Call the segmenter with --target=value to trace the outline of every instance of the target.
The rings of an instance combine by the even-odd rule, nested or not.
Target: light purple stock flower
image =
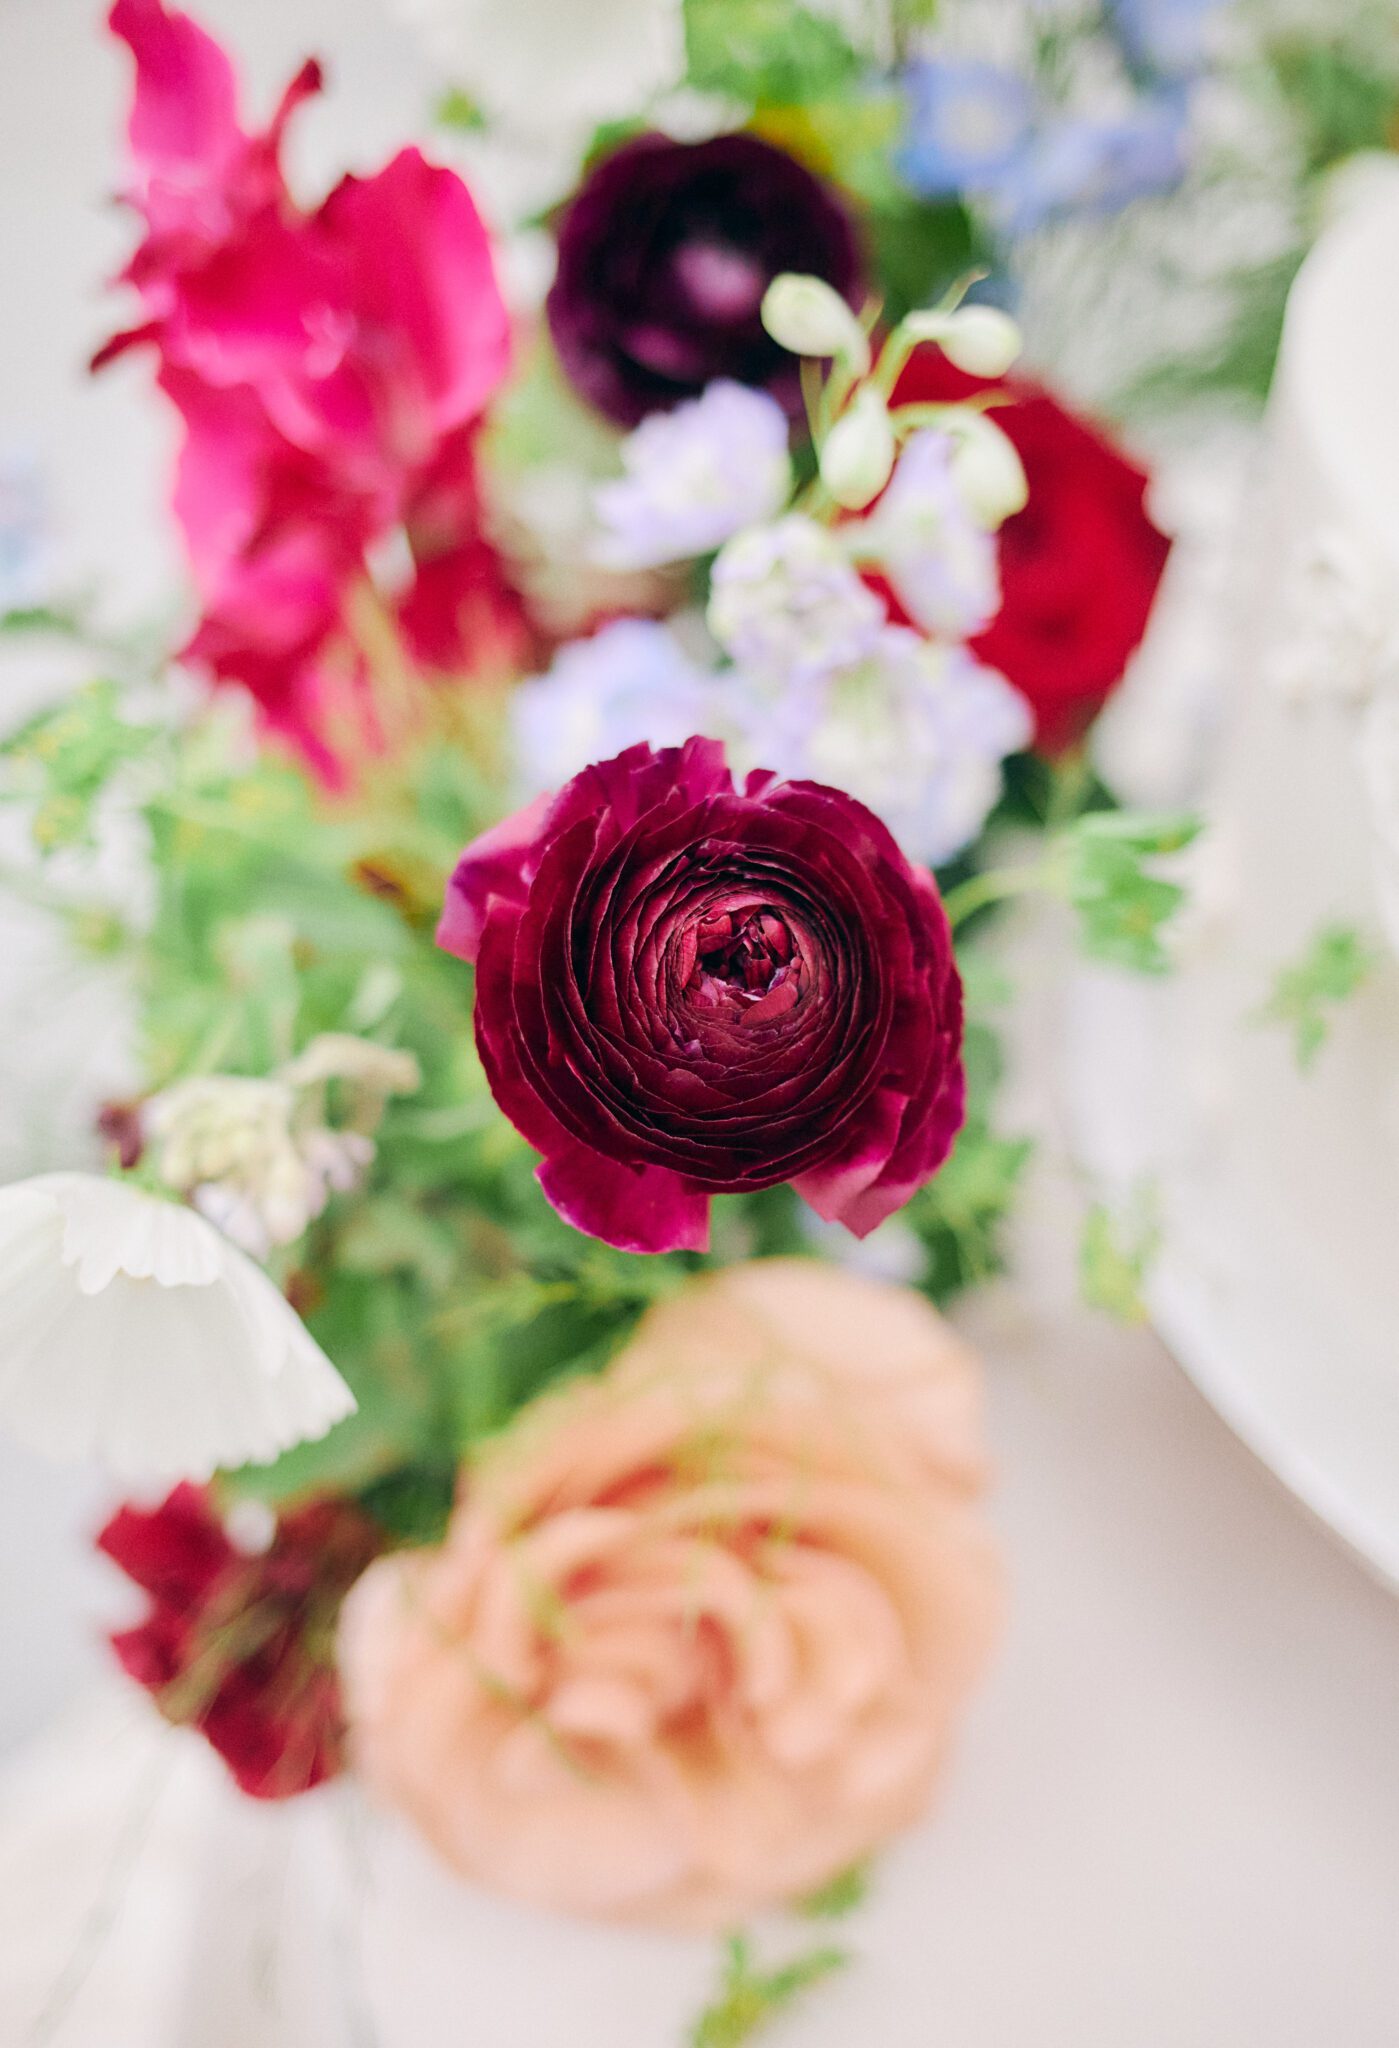
[[[616,569],[641,569],[694,558],[714,551],[741,529],[772,518],[787,501],[792,479],[785,410],[768,394],[724,378],[711,383],[700,397],[683,403],[670,412],[653,414],[628,436],[622,447],[623,479],[600,486],[593,502],[605,535],[596,553],[601,564]]]
[[[594,760],[607,759],[646,739],[661,747],[679,745],[694,733],[715,729],[714,679],[691,659],[669,627],[653,620],[626,618],[606,625],[590,637],[566,644],[558,652],[548,672],[524,682],[512,695],[511,717],[517,779],[522,795],[556,790]]]
[[[799,702],[789,698],[774,703],[765,729],[754,732],[750,743],[765,763],[789,778],[835,781],[883,819],[910,859],[935,867],[950,859],[975,838],[1001,793],[1003,758],[1030,745],[1033,721],[1025,701],[999,673],[983,666],[961,645],[934,646],[907,627],[886,626],[870,658]]]
[[[973,637],[992,619],[1000,603],[997,538],[973,518],[953,473],[952,437],[931,428],[914,433],[902,452],[888,489],[860,530],[859,546],[880,565],[907,615],[927,632],[959,639]]]
[[[884,606],[860,578],[835,538],[805,515],[793,513],[771,525],[752,528],[736,536],[721,550],[713,569],[708,619],[710,630],[737,666],[759,683],[780,689],[814,682],[859,663],[873,650],[885,621]]]

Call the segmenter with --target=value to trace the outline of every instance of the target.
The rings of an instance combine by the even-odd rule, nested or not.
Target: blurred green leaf
[[[853,82],[860,73],[860,60],[836,22],[790,0],[683,0],[689,84],[701,91],[721,94],[748,104],[795,105],[829,96]]]
[[[1335,1010],[1355,996],[1368,980],[1377,957],[1354,927],[1337,923],[1319,929],[1300,958],[1279,971],[1268,1000],[1255,1020],[1291,1030],[1297,1064],[1304,1072],[1311,1068],[1328,1039]]]
[[[1153,1188],[1140,1189],[1124,1212],[1115,1213],[1105,1202],[1093,1203],[1085,1219],[1080,1242],[1079,1266],[1080,1294],[1085,1303],[1128,1325],[1144,1323],[1148,1316],[1142,1293],[1144,1279],[1159,1248],[1161,1234],[1158,1196]]]
[[[1066,894],[1080,917],[1083,947],[1089,956],[1139,972],[1161,975],[1171,964],[1162,939],[1163,928],[1186,900],[1184,886],[1153,873],[1149,863],[1183,852],[1199,834],[1200,820],[1188,815],[1149,816],[1131,812],[1093,812],[1080,818],[1066,835]]]
[[[848,1965],[848,1953],[828,1946],[809,1951],[772,1970],[759,1968],[749,1938],[737,1933],[726,1944],[722,1983],[716,1999],[703,2011],[689,2034],[691,2048],[740,2048],[782,2015],[806,1991]]]

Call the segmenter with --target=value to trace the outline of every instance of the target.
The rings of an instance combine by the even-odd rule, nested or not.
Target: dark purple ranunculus
[[[570,1224],[627,1251],[705,1250],[710,1196],[791,1182],[819,1214],[863,1236],[904,1203],[944,1160],[963,1119],[962,996],[947,921],[931,876],[908,863],[883,823],[846,793],[757,771],[736,789],[718,742],[698,738],[663,752],[642,744],[586,771],[469,846],[450,881],[438,942],[477,966],[475,1038],[497,1104],[543,1157],[538,1176],[549,1200]]]
[[[767,284],[783,270],[818,275],[852,300],[859,296],[863,268],[851,219],[832,191],[793,158],[750,134],[732,133],[689,145],[648,133],[621,146],[594,169],[563,218],[558,237],[558,272],[546,308],[554,343],[565,370],[579,392],[612,419],[627,426],[696,394],[719,376],[769,389],[795,414],[801,405],[797,362],[767,337],[759,312]]]

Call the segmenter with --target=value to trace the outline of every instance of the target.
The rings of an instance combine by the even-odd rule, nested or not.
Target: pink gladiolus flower
[[[372,178],[346,177],[313,213],[297,207],[280,172],[279,147],[289,114],[321,83],[314,63],[297,75],[266,132],[250,135],[239,124],[235,78],[226,55],[193,21],[157,0],[118,0],[109,19],[136,59],[136,91],[128,135],[137,175],[128,194],[147,230],[124,278],[139,291],[147,318],[99,353],[98,365],[138,342],[158,349],[161,386],[179,409],[187,432],[174,497],[203,611],[185,657],[219,681],[238,681],[257,698],[271,726],[296,740],[325,775],[337,776],[337,742],[375,740],[365,666],[346,624],[375,548],[404,535],[412,565],[408,587],[388,594],[413,654],[439,669],[469,669],[519,652],[520,611],[480,530],[472,430],[509,366],[510,331],[487,236],[465,184],[409,148]]]

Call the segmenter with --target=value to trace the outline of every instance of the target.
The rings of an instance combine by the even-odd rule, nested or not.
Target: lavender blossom
[[[858,664],[872,652],[884,623],[884,606],[864,584],[833,535],[802,514],[793,513],[770,525],[750,528],[726,544],[714,564],[708,618],[710,629],[732,660],[758,684],[778,690],[817,682]]]
[[[573,641],[559,650],[548,672],[524,682],[512,697],[511,712],[517,782],[523,796],[556,789],[594,761],[611,757],[643,739],[658,747],[678,745],[697,732],[723,737],[715,725],[721,709],[714,679],[690,658],[669,626],[650,620],[628,618],[609,623],[589,638]]]
[[[973,517],[955,475],[955,443],[950,436],[932,428],[916,432],[905,445],[886,493],[859,531],[859,547],[881,566],[904,610],[925,632],[961,639],[973,636],[986,625],[999,607],[998,547],[994,535]]]
[[[787,501],[792,479],[786,414],[772,396],[726,378],[711,383],[699,398],[683,403],[670,412],[652,414],[625,439],[622,448],[623,478],[597,488],[594,509],[607,532],[596,554],[602,566],[622,570],[642,569],[697,557],[715,550],[739,530],[773,517]]]
[[[762,762],[789,777],[839,785],[881,816],[911,859],[937,867],[974,840],[1000,795],[1002,759],[1030,744],[1032,723],[1027,704],[1002,676],[979,663],[961,646],[936,647],[908,628],[886,625],[869,660],[808,697],[803,718],[789,700],[774,706],[766,729],[753,734],[750,743]]]

